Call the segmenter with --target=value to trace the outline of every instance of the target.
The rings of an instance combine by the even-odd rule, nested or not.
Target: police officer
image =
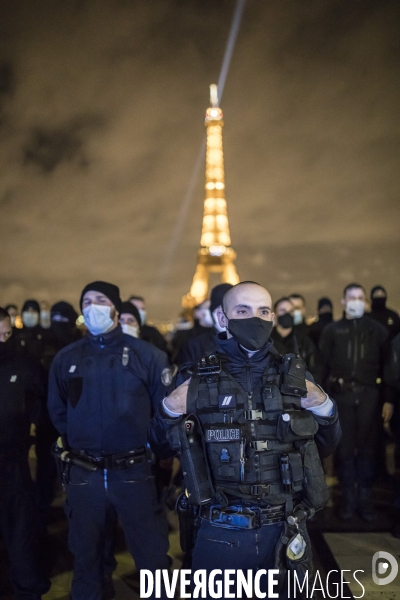
[[[141,330],[140,322],[141,324],[141,319],[139,311],[136,306],[132,303],[128,301],[122,303],[121,308],[121,312],[119,320],[123,333],[130,335],[139,339]]]
[[[192,364],[197,360],[203,356],[210,354],[216,350],[217,338],[217,334],[226,330],[219,325],[217,316],[217,312],[221,307],[223,297],[226,292],[234,286],[228,283],[223,283],[216,286],[211,290],[209,312],[214,327],[207,328],[205,332],[189,340],[180,350],[175,361],[178,366],[185,364]]]
[[[88,285],[82,291],[80,304],[88,331],[85,338],[65,348],[58,353],[51,367],[48,404],[50,415],[63,440],[63,480],[68,490],[65,508],[69,521],[69,546],[74,556],[74,572],[72,584],[72,599],[101,600],[104,587],[111,575],[104,570],[104,556],[110,521],[110,511],[116,512],[124,532],[128,548],[134,558],[137,569],[168,569],[168,538],[166,518],[158,502],[146,448],[147,438],[146,432],[152,413],[165,395],[169,371],[166,355],[149,344],[122,332],[118,321],[121,305],[118,286],[98,280]]]
[[[23,358],[17,353],[12,338],[12,329],[10,317],[5,309],[0,308],[0,507],[0,530],[9,556],[11,581],[16,597],[20,600],[38,600],[50,589],[50,582],[41,575],[37,559],[35,510],[34,501],[34,489],[28,466],[28,452],[30,444],[30,424],[36,422],[41,394],[41,380],[37,369],[29,359]]]
[[[167,343],[163,336],[157,328],[147,323],[147,311],[145,301],[145,299],[141,296],[130,295],[129,301],[139,310],[140,318],[140,339],[150,343],[164,352],[167,352]]]
[[[274,305],[274,312],[276,316],[276,324],[271,334],[271,338],[277,350],[282,354],[292,353],[298,351],[305,363],[308,369],[318,383],[321,381],[321,363],[318,351],[315,345],[308,335],[306,327],[294,326],[294,306],[288,297],[282,297]]]
[[[189,342],[197,337],[203,336],[204,334],[213,335],[213,322],[210,310],[210,300],[208,298],[193,308],[193,326],[187,329],[177,329],[174,333],[171,343],[172,349],[172,362],[178,362],[181,349]]]
[[[270,569],[277,565],[282,574],[285,570],[287,545],[293,550],[291,566],[295,569],[296,558],[302,557],[311,568],[310,545],[305,526],[305,518],[317,508],[322,507],[328,498],[324,476],[314,439],[323,455],[329,455],[338,443],[340,430],[335,404],[313,383],[310,373],[305,380],[304,363],[293,356],[282,357],[274,350],[270,338],[273,317],[271,297],[265,288],[254,282],[243,282],[235,286],[224,296],[223,307],[218,316],[220,326],[227,329],[226,340],[218,336],[218,354],[200,359],[190,379],[182,383],[163,401],[150,426],[150,440],[158,452],[167,451],[167,442],[180,453],[189,500],[200,505],[201,524],[197,536],[193,556],[193,570],[232,569]],[[203,459],[203,469],[199,456],[191,454],[191,449],[198,447]],[[293,539],[300,534],[298,549],[294,548]],[[289,373],[296,374],[293,380]]]
[[[387,295],[385,288],[383,286],[377,285],[371,289],[370,297],[371,301],[371,312],[369,313],[371,317],[383,325],[389,331],[389,339],[392,340],[400,331],[400,318],[397,312],[386,307]]]
[[[317,309],[318,315],[318,319],[311,324],[308,331],[310,337],[318,349],[321,335],[324,328],[333,321],[333,305],[331,300],[327,297],[323,297],[318,300]]]
[[[344,290],[342,304],[345,310],[345,316],[340,320],[332,323],[323,330],[320,346],[328,381],[328,391],[333,394],[337,403],[343,432],[343,436],[337,452],[339,475],[342,488],[342,504],[338,514],[343,520],[351,519],[357,504],[360,516],[367,521],[371,521],[375,518],[370,497],[372,486],[376,472],[376,457],[380,414],[385,422],[390,420],[393,408],[392,404],[385,401],[387,388],[382,389],[383,401],[381,401],[379,384],[388,355],[388,333],[382,325],[365,314],[366,296],[363,287],[357,283],[350,283]],[[358,501],[356,497],[356,483],[358,483]]]

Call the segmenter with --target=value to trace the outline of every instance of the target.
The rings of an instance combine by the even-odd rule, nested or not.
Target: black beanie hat
[[[121,301],[119,288],[116,285],[102,281],[95,281],[85,286],[81,294],[80,301],[80,307],[82,311],[82,306],[83,298],[86,293],[90,291],[95,291],[99,292],[107,297],[114,305],[118,313],[121,313]]]
[[[128,313],[135,317],[138,323],[139,327],[142,325],[139,311],[135,305],[128,301],[121,303],[121,307],[120,316],[124,313]]]
[[[36,312],[40,313],[40,308],[39,304],[36,300],[30,299],[31,300],[26,300],[22,308],[22,313],[30,308],[31,308]]]
[[[65,301],[61,301],[54,304],[51,308],[51,320],[58,321],[57,317],[63,317],[67,319],[71,325],[75,325],[78,315],[72,305]]]
[[[333,305],[331,301],[328,297],[323,297],[318,300],[318,310],[319,310],[324,306],[329,306],[332,310],[333,306]]]
[[[384,287],[380,285],[377,285],[371,289],[370,298],[373,299],[373,296],[376,291],[380,290],[384,292],[386,298],[387,294],[386,291]]]
[[[210,299],[210,309],[211,313],[217,308],[222,305],[222,300],[226,292],[233,287],[230,283],[223,283],[214,287],[211,292]]]

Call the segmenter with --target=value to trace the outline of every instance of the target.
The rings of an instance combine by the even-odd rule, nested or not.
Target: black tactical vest
[[[316,509],[321,508],[328,501],[329,493],[314,437],[318,429],[318,424],[310,411],[301,408],[300,397],[283,395],[280,390],[281,377],[278,359],[265,370],[258,386],[250,393],[246,393],[230,374],[222,370],[213,374],[202,374],[200,369],[193,373],[188,392],[188,415],[195,414],[200,421],[205,452],[214,490],[232,496],[266,502],[270,504],[281,504],[291,499],[304,501]]]

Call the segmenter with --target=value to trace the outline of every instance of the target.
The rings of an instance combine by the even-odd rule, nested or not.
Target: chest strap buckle
[[[259,410],[245,410],[244,413],[246,420],[254,421],[255,420],[261,420],[266,418],[266,414],[265,411]]]
[[[268,450],[270,449],[268,440],[264,441],[253,441],[249,443],[249,446],[255,450],[257,451]]]
[[[250,494],[253,496],[261,496],[267,494],[269,494],[271,489],[269,485],[252,485],[250,488]]]

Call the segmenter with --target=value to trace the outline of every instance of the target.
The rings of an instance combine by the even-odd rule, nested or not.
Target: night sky
[[[147,296],[151,318],[177,318],[182,295],[190,289],[199,244],[204,194],[204,168],[194,190],[189,216],[178,238],[171,268],[163,272],[163,262],[204,136],[204,114],[209,102],[209,84],[217,82],[235,4],[232,0],[2,0],[0,7],[0,161],[0,304],[23,301],[27,297],[77,303],[82,287],[91,280],[103,278],[119,285],[123,296],[133,293]],[[305,294],[312,315],[318,296],[331,295],[338,311],[342,287],[355,279],[369,288],[378,283],[388,287],[389,306],[400,309],[400,249],[399,154],[400,58],[399,43],[400,3],[396,0],[248,0],[221,103],[225,118],[224,138],[226,189],[231,234],[240,278],[260,281],[276,297],[292,292]]]

